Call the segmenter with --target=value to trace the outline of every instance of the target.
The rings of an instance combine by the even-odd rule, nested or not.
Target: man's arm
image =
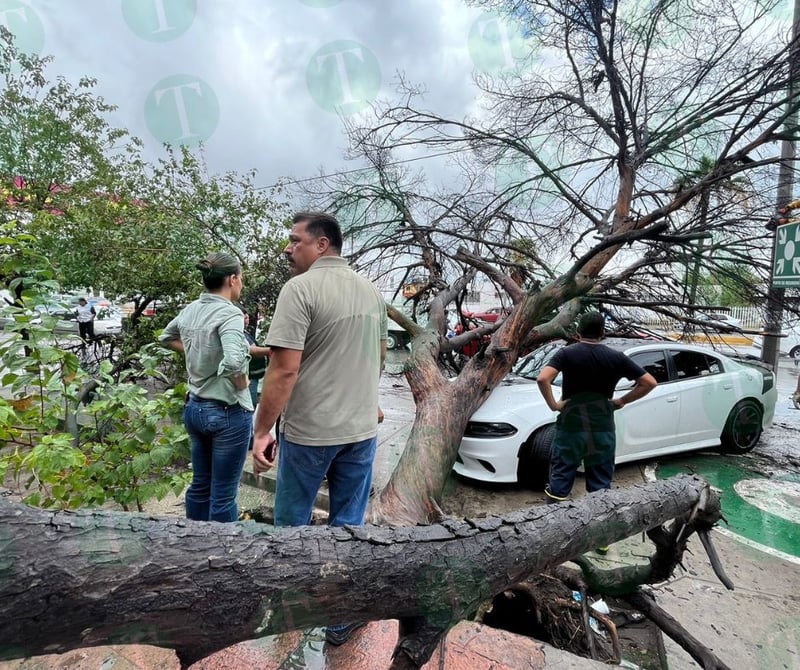
[[[249,346],[249,353],[252,358],[269,358],[271,351],[271,347],[265,347],[253,344]]]
[[[303,351],[279,347],[272,347],[272,354],[264,379],[255,425],[253,447],[253,462],[256,473],[270,469],[274,461],[274,452],[270,459],[266,451],[274,441],[270,433],[290,396],[297,380]]]
[[[648,372],[636,379],[634,387],[622,397],[611,400],[618,410],[628,404],[645,396],[657,386],[657,382],[653,376],[649,373]]]
[[[563,400],[556,401],[553,394],[552,383],[560,371],[552,366],[546,365],[540,372],[537,378],[537,385],[547,405],[553,411],[561,411],[567,403]]]

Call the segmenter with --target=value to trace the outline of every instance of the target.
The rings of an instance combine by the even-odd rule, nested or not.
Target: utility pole
[[[782,327],[783,302],[785,289],[773,287],[777,234],[775,230],[771,257],[770,280],[767,296],[767,307],[765,329],[766,334],[763,338],[761,360],[769,364],[777,373],[779,353],[779,337]],[[781,144],[781,156],[776,201],[776,211],[788,204],[792,199],[794,179],[795,145],[794,138],[797,131],[798,114],[796,108],[787,118],[784,125],[784,131],[787,137]],[[800,0],[795,0],[793,17],[792,38],[789,56],[789,84],[787,88],[788,108],[795,106],[795,97],[798,92],[798,77],[800,73],[798,36],[800,36]]]

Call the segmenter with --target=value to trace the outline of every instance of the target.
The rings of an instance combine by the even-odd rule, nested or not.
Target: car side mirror
[[[617,384],[615,388],[616,391],[629,390],[635,386],[635,381],[628,380],[623,378]]]

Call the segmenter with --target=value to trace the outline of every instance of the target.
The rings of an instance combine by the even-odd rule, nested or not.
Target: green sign
[[[776,229],[774,265],[773,270],[773,287],[800,287],[800,222],[782,224]]]

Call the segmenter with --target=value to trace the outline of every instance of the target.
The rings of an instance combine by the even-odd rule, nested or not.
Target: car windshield
[[[562,341],[554,341],[546,344],[538,348],[519,361],[512,371],[517,375],[528,379],[535,380],[552,355],[566,343]],[[560,385],[560,373],[553,384]]]

